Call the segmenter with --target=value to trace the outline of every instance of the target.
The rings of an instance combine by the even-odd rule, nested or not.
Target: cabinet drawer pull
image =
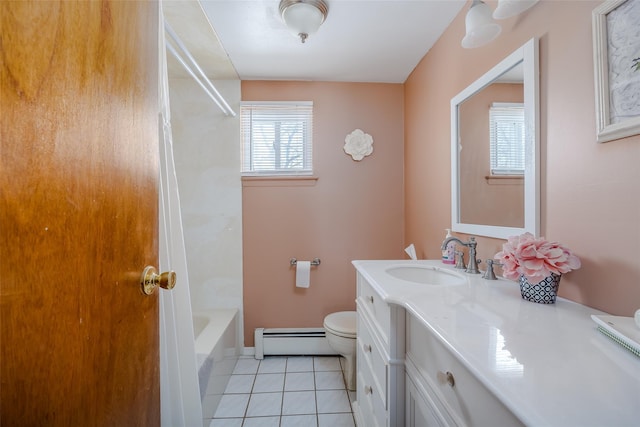
[[[452,373],[448,371],[446,372],[439,371],[437,374],[438,380],[441,384],[445,384],[445,383],[452,387],[456,386],[455,385],[455,381],[454,377]]]
[[[374,302],[374,297],[372,296],[368,296],[367,299],[369,302],[373,304]]]
[[[363,347],[363,348],[365,352],[369,352],[369,354],[372,350],[372,349],[371,345],[367,344],[366,343]]]
[[[373,390],[371,386],[365,386],[364,389],[365,394],[372,394],[373,392]]]

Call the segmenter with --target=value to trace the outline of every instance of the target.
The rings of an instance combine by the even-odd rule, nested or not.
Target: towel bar
[[[319,258],[315,258],[309,263],[313,266],[318,266],[321,264],[321,260]],[[297,259],[295,258],[291,258],[290,261],[290,265],[294,266],[295,265],[297,264]]]

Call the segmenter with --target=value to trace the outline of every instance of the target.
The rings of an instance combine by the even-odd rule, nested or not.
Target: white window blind
[[[246,176],[295,175],[309,175],[313,174],[312,161],[312,142],[313,102],[271,102],[267,103],[247,102],[241,104],[240,110],[242,149],[242,174]]]
[[[524,105],[512,103],[493,103],[490,108],[489,116],[490,124],[490,169],[492,175],[523,175],[525,167],[525,152]]]

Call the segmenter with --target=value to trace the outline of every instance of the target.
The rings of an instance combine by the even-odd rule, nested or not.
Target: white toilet
[[[323,325],[326,333],[326,337],[331,348],[341,355],[346,359],[346,364],[345,379],[348,390],[356,390],[356,331],[357,313],[354,311],[344,311],[330,314],[325,317]]]

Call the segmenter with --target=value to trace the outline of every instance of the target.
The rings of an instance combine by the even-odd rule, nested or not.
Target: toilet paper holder
[[[319,258],[315,258],[309,263],[313,266],[318,266],[321,264],[321,260]],[[295,266],[297,263],[297,259],[295,258],[291,258],[290,260],[290,264],[291,266]]]

